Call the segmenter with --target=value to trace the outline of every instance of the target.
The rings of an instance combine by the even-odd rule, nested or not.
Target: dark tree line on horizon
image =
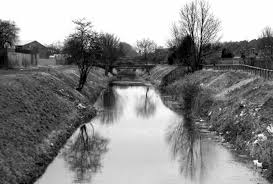
[[[263,29],[261,34],[259,37],[259,38],[248,41],[247,40],[241,41],[237,41],[225,42],[221,43],[222,47],[227,49],[228,50],[235,56],[240,56],[251,49],[255,49],[256,52],[261,51],[265,49],[268,49],[273,48],[273,30],[269,27],[268,26]]]

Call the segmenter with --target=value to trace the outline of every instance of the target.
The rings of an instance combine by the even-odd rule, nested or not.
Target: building
[[[33,41],[25,44],[17,45],[16,48],[17,51],[22,51],[26,50],[31,51],[34,53],[39,54],[39,57],[43,59],[48,59],[49,57],[49,53],[48,48],[43,45],[37,41]]]

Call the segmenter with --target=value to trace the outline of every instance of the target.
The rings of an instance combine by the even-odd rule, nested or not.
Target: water
[[[57,157],[49,166],[44,174],[36,183],[39,184],[49,184],[53,183],[64,184],[80,183],[107,184],[115,183],[120,184],[179,184],[183,183],[194,184],[223,184],[228,183],[237,184],[267,183],[259,174],[248,167],[245,163],[241,162],[229,151],[216,142],[212,141],[209,136],[201,136],[195,129],[183,122],[182,117],[168,109],[162,102],[160,96],[153,88],[143,87],[114,87],[109,89],[100,97],[95,105],[100,112],[98,116],[84,127],[78,129],[68,141]]]

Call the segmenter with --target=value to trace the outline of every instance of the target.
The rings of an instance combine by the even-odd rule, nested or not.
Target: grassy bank
[[[161,90],[168,95],[176,96],[177,101],[183,104],[182,92],[185,90],[185,83],[194,83],[200,86],[203,89],[198,93],[196,103],[199,103],[194,107],[198,107],[195,114],[195,119],[200,117],[207,121],[211,129],[216,131],[219,135],[223,136],[225,142],[231,143],[238,152],[246,153],[254,159],[257,159],[263,163],[264,170],[263,174],[268,178],[272,178],[273,174],[273,127],[272,123],[273,117],[273,82],[265,80],[256,76],[244,72],[222,71],[202,70],[181,78],[177,78],[174,82],[163,85],[161,85]]]
[[[97,69],[92,71],[89,76],[87,85],[84,88],[82,94],[75,90],[78,80],[77,68],[73,67],[59,67],[47,69],[49,68],[24,71],[6,70],[0,71],[0,168],[0,183],[4,184],[31,183],[42,173],[53,158],[57,155],[58,151],[75,129],[82,123],[90,119],[95,115],[95,111],[92,107],[92,105],[102,90],[106,85],[107,81],[102,70]]]

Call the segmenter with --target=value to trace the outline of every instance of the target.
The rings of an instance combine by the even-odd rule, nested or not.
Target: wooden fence
[[[0,67],[13,68],[24,68],[33,66],[37,66],[37,62],[39,58],[39,54],[31,53],[31,51],[28,51],[28,53],[25,53],[15,52],[15,49],[11,49],[9,48],[7,49],[1,49],[0,52]]]
[[[266,79],[273,79],[273,70],[265,69],[257,67],[241,64],[217,64],[215,65],[204,65],[203,68],[206,69],[224,70],[236,70],[245,71],[253,74],[258,75]]]

